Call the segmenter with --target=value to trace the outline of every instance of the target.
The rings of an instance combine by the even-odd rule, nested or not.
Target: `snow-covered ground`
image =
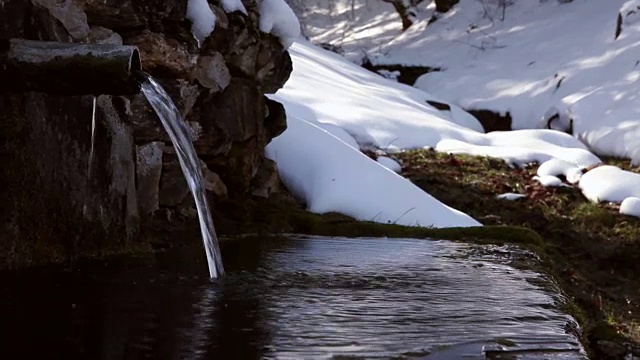
[[[505,8],[504,21],[497,1],[462,0],[448,13],[438,15],[438,20],[428,25],[428,20],[434,12],[434,5],[429,1],[424,1],[413,26],[402,33],[399,19],[390,5],[379,1],[358,0],[351,13],[351,0],[316,0],[301,13],[306,33],[313,42],[327,42],[341,46],[353,61],[365,54],[375,63],[421,65],[444,68],[442,72],[429,73],[419,78],[415,86],[432,93],[444,100],[467,109],[487,109],[512,115],[515,129],[544,127],[551,116],[559,112],[559,119],[551,123],[552,128],[566,130],[572,127],[573,134],[598,154],[630,158],[635,163],[640,163],[640,108],[635,104],[640,88],[640,22],[635,21],[637,15],[628,11],[638,2],[621,0],[576,0],[566,4],[555,0],[541,1],[516,0]],[[323,18],[318,9],[333,4],[334,20]],[[622,32],[616,40],[615,35],[619,10],[623,16]],[[344,34],[332,32],[336,25],[343,30]],[[377,25],[382,18],[386,22]]]
[[[635,102],[640,88],[640,25],[632,11],[639,1],[609,0],[575,0],[569,3],[517,0],[505,8],[504,19],[497,1],[462,0],[448,14],[438,14],[438,20],[428,25],[428,20],[434,13],[434,3],[426,1],[416,14],[413,27],[402,33],[400,20],[390,4],[380,1],[356,0],[290,0],[299,15],[305,35],[315,43],[330,43],[341,47],[343,57],[321,50],[301,40],[291,48],[295,70],[289,82],[275,97],[299,120],[313,123],[350,144],[351,148],[382,149],[391,152],[418,147],[432,147],[439,151],[500,157],[515,166],[535,161],[541,163],[537,180],[550,186],[562,185],[559,176],[580,187],[589,200],[621,202],[629,196],[638,196],[635,189],[640,187],[640,175],[604,167],[592,170],[582,179],[584,169],[601,161],[595,154],[630,158],[635,163],[640,163],[640,105]],[[345,62],[344,58],[357,62],[364,56],[379,64],[402,64],[441,67],[443,71],[423,75],[416,84],[422,91],[388,81]],[[570,132],[573,136],[550,130],[532,130],[482,134],[480,125],[461,108],[487,109],[512,115],[515,129],[540,129],[546,126]],[[452,111],[440,111],[424,103],[427,99],[449,104]],[[619,13],[621,32],[617,32]],[[630,212],[629,200],[624,211]]]
[[[272,98],[283,103],[287,112],[289,129],[267,146],[267,156],[276,161],[284,182],[293,193],[304,199],[311,211],[322,212],[336,211],[364,220],[439,227],[478,225],[475,221],[444,205],[381,164],[362,154],[359,149],[382,149],[391,152],[414,148],[429,147],[448,152],[466,152],[503,158],[515,166],[551,160],[560,164],[566,164],[566,173],[574,169],[579,179],[580,169],[599,163],[600,159],[588,151],[581,142],[567,134],[551,130],[524,130],[484,134],[476,120],[467,113],[453,105],[446,111],[437,110],[424,101],[434,96],[420,90],[391,81],[368,71],[335,54],[301,40],[290,48],[294,69],[290,79]]]

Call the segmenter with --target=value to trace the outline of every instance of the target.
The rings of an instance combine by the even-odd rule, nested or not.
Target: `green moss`
[[[640,343],[640,338],[632,325],[640,298],[638,291],[640,284],[637,275],[640,270],[640,220],[619,214],[617,205],[589,203],[582,195],[578,188],[544,188],[531,178],[535,175],[535,166],[513,169],[500,160],[479,157],[442,154],[426,150],[419,150],[398,154],[404,165],[404,175],[417,185],[445,203],[471,215],[486,225],[502,225],[528,228],[540,235],[534,246],[526,245],[538,253],[544,262],[545,271],[553,276],[569,297],[564,309],[577,318],[584,330],[584,339],[589,339],[593,343],[601,339],[610,339],[611,332],[617,334],[629,342]],[[498,200],[496,195],[507,192],[525,193],[526,198],[516,201]],[[628,160],[605,159],[605,161],[630,171],[639,171]],[[613,321],[604,321],[603,308],[611,312]]]

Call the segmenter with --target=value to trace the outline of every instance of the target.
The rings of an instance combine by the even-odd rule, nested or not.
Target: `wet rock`
[[[136,173],[138,205],[141,213],[145,215],[151,214],[159,209],[159,191],[161,174],[162,174],[163,143],[159,142],[152,142],[147,144],[136,147]]]
[[[171,160],[163,162],[162,174],[160,184],[159,202],[161,206],[166,206],[170,207],[175,206],[183,202],[189,194],[189,188],[178,161],[176,157],[172,155]]]
[[[159,201],[161,206],[174,207],[194,206],[193,201],[191,199],[190,190],[177,158],[175,155],[167,155],[168,160],[163,163],[163,171],[160,184],[160,190]],[[204,162],[200,159],[200,163],[205,189],[219,198],[226,198],[228,194],[227,187],[216,173],[210,170]]]
[[[280,190],[280,183],[281,185],[276,163],[266,158],[261,164],[256,175],[252,181],[252,189],[251,194],[258,197],[267,198]]]
[[[144,70],[156,76],[171,78],[191,79],[191,72],[197,61],[197,56],[189,52],[186,45],[182,44],[177,40],[158,33],[154,33],[150,31],[144,31],[143,33],[126,39],[126,44],[138,46],[142,62],[142,66]]]
[[[215,92],[219,92],[225,89],[229,85],[231,78],[230,74],[223,57],[220,53],[216,52],[209,56],[201,56],[198,58],[197,65],[194,72],[195,77],[201,85]]]
[[[228,195],[228,191],[226,186],[217,174],[210,170],[204,162],[200,160],[200,164],[203,176],[204,184],[206,190],[211,192],[218,198],[226,198]]]

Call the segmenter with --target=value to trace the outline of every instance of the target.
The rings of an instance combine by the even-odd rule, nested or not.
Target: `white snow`
[[[640,23],[632,18],[640,18],[639,1],[611,0],[606,1],[584,0],[562,4],[557,1],[516,1],[507,6],[503,20],[498,2],[461,0],[449,13],[439,15],[436,22],[426,25],[433,10],[433,3],[421,9],[413,25],[402,33],[397,15],[389,3],[354,0],[355,7],[351,10],[352,0],[315,0],[314,6],[308,5],[301,13],[306,33],[312,41],[327,42],[340,46],[350,59],[359,60],[365,54],[373,63],[420,65],[443,68],[442,72],[431,72],[419,78],[415,86],[438,95],[444,102],[470,109],[487,109],[512,116],[514,129],[543,128],[554,114],[559,114],[549,127],[571,132],[597,154],[630,158],[634,164],[640,164],[640,111],[636,103],[640,88],[640,63],[637,55],[640,51]],[[614,39],[618,12],[624,14],[624,29],[618,38]],[[331,8],[327,13],[316,10],[323,7]]]
[[[427,104],[426,100],[443,101],[418,89],[391,81],[348,62],[344,58],[303,41],[298,41],[290,48],[294,69],[290,78],[283,88],[270,97],[284,104],[289,119],[314,124],[314,134],[331,135],[332,143],[339,143],[354,151],[361,149],[374,150],[381,149],[391,152],[424,147],[452,153],[466,153],[501,158],[516,166],[536,162],[543,163],[550,160],[563,161],[568,179],[570,172],[581,173],[580,169],[602,162],[599,158],[588,151],[585,145],[570,135],[552,130],[523,130],[484,134],[475,118],[455,105],[451,105],[451,111],[441,111]],[[358,179],[373,176],[366,172],[382,168],[366,156],[358,156],[359,161],[375,163],[376,167],[368,165],[340,164],[348,158],[327,149],[324,154],[314,155],[313,151],[303,152],[296,144],[295,136],[306,136],[301,130],[291,135],[288,129],[282,136],[290,140],[284,142],[277,139],[269,145],[269,152],[275,158],[287,162],[278,164],[283,181],[299,196],[307,201],[312,211],[334,211],[343,212],[360,219],[371,219],[371,211],[364,211],[371,199],[358,199],[363,196],[362,189],[351,189],[355,181],[345,180],[350,177]],[[379,187],[386,197],[393,193],[398,202],[383,220],[392,221],[408,209],[399,205],[404,202],[413,204],[414,199],[402,199],[407,193],[387,184]],[[329,195],[329,186],[322,185],[322,171],[336,172],[335,167],[348,172],[340,183],[347,187],[335,196]],[[313,156],[319,156],[334,165],[321,165],[315,170],[296,171],[296,164],[314,164]],[[307,163],[301,160],[289,161],[273,154],[275,143],[280,152],[290,152],[310,157]],[[373,192],[366,197],[383,196]],[[397,172],[398,164],[390,167]],[[420,224],[425,224],[425,218],[421,217]],[[421,211],[412,211],[417,217]],[[311,142],[306,138],[299,143]],[[405,215],[412,222],[418,221]],[[348,209],[342,200],[350,204]],[[322,187],[321,195],[316,191]],[[440,226],[440,220],[433,223]]]
[[[614,166],[606,165],[597,167],[584,174],[580,180],[579,185],[585,197],[593,202],[609,202],[620,203],[625,199],[629,197],[640,197],[640,174],[635,173],[623,170]]]
[[[358,144],[354,138],[342,128],[333,124],[329,123],[325,123],[317,122],[316,125],[333,135],[348,145],[357,150],[361,149]]]
[[[225,12],[230,13],[237,11],[239,11],[246,15],[247,11],[241,0],[221,0],[221,4]]]
[[[287,3],[283,0],[262,0],[259,9],[260,16],[259,23],[259,27],[260,31],[273,34],[279,38],[284,48],[287,50],[300,35],[300,24],[297,17]]]
[[[531,179],[538,181],[542,186],[547,187],[567,187],[568,185],[563,183],[561,179],[555,176],[551,175],[547,175],[543,176],[535,176]]]
[[[386,168],[396,173],[400,173],[402,170],[402,166],[395,160],[389,157],[384,156],[380,156],[375,160]]]
[[[200,45],[214,30],[216,22],[216,17],[206,0],[188,0],[186,17],[192,22],[192,33]]]
[[[622,18],[623,24],[631,24],[637,21],[640,16],[640,0],[627,0],[620,8],[619,13]]]
[[[640,217],[640,198],[636,197],[629,197],[622,201],[622,202],[620,206],[620,210],[619,210],[621,214],[633,216],[638,217]]]
[[[351,216],[359,220],[415,226],[436,227],[469,226],[479,226],[479,223],[468,216],[443,204],[407,180],[368,158],[363,154],[317,126],[298,117],[294,114],[288,114],[288,129],[267,146],[266,155],[277,163],[278,169],[284,183],[293,194],[305,200],[310,211],[320,213],[335,211]]]
[[[526,195],[517,193],[504,193],[496,196],[497,199],[512,201],[518,200],[524,198],[526,198]]]

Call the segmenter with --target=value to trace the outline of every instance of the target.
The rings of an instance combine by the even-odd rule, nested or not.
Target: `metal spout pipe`
[[[140,93],[140,86],[136,76],[142,69],[139,51],[133,46],[102,44],[83,44],[35,41],[18,39],[0,40],[0,93],[32,91],[61,95],[127,95]]]

